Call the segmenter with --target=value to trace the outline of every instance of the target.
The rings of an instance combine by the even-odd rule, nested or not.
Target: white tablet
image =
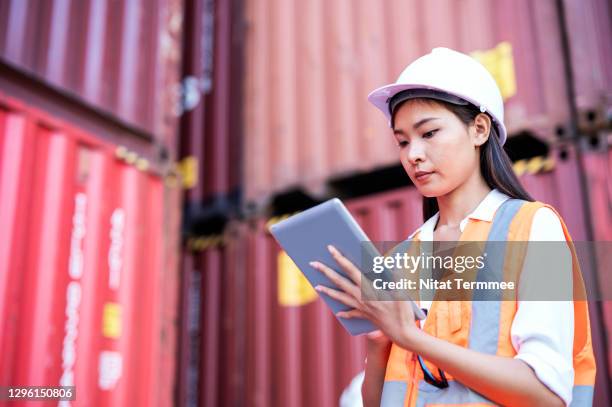
[[[334,198],[282,221],[271,226],[270,231],[274,237],[295,263],[313,287],[321,285],[338,289],[324,274],[308,265],[312,261],[319,261],[343,275],[344,274],[327,249],[327,245],[331,244],[358,267],[365,263],[364,259],[380,255],[374,246],[343,204],[339,199]],[[358,335],[370,332],[377,329],[369,320],[355,318],[347,319],[338,317],[339,321],[351,335]],[[349,307],[331,298],[327,294],[319,293],[334,314],[340,311],[347,311]],[[416,318],[424,319],[426,314],[413,302],[412,303]]]

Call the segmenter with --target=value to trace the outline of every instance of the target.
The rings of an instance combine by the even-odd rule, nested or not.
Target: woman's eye
[[[408,145],[408,142],[406,141],[401,141],[398,143],[398,147],[402,148]]]
[[[429,138],[433,137],[434,133],[435,133],[439,130],[437,129],[433,130],[432,130],[423,134],[424,139],[425,138]]]

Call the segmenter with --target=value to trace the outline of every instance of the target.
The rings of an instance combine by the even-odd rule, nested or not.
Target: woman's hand
[[[493,401],[505,405],[563,405],[563,401],[539,380],[532,369],[520,359],[483,353],[472,350],[429,335],[417,328],[414,321],[414,315],[409,301],[395,300],[361,300],[361,272],[347,259],[334,248],[329,245],[329,250],[348,278],[343,277],[330,268],[319,262],[312,262],[311,266],[325,274],[341,290],[336,290],[317,285],[316,289],[352,308],[352,310],[338,313],[339,317],[350,318],[360,317],[368,319],[380,328],[382,336],[374,332],[368,337],[368,358],[372,353],[378,356],[366,364],[366,376],[364,380],[364,405],[379,405],[386,361],[383,351],[391,345],[386,343],[387,338],[402,347],[418,354],[452,376],[456,380],[471,388]]]
[[[418,330],[415,324],[415,318],[409,301],[399,300],[366,300],[362,299],[361,285],[362,273],[354,264],[329,244],[328,249],[336,262],[342,269],[348,278],[346,278],[320,262],[314,261],[310,263],[312,267],[320,271],[341,290],[337,290],[320,285],[314,288],[328,295],[332,298],[352,308],[351,310],[336,313],[339,318],[364,318],[369,320],[379,328],[389,340],[398,343],[407,343],[412,335]],[[382,342],[383,338],[377,340]]]

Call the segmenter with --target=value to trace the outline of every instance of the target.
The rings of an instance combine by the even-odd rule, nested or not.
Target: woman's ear
[[[484,144],[488,139],[490,133],[491,125],[491,120],[489,116],[483,113],[480,113],[475,117],[472,128],[473,128],[473,135],[472,133],[474,144],[477,148],[478,147]]]

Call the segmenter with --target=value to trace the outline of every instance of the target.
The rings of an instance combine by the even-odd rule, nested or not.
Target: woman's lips
[[[428,180],[434,172],[419,171],[415,173],[415,179],[421,182]]]

